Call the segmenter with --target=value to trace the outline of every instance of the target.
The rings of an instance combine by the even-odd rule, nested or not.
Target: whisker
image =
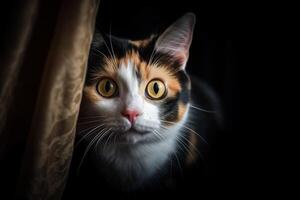
[[[165,138],[158,132],[159,131],[155,129],[153,130],[155,135],[158,136],[159,139],[164,140]]]
[[[193,154],[189,148],[188,148],[187,144],[184,143],[184,141],[182,141],[179,137],[175,136],[177,142],[178,141],[179,142],[179,146],[182,145],[182,146],[186,151],[188,154],[193,155]],[[184,152],[182,153],[185,153],[182,149],[180,150]]]
[[[203,155],[193,143],[191,143],[191,141],[184,136],[186,135],[180,134],[177,136],[179,136],[190,144],[192,147],[201,158],[203,161],[205,165],[205,162],[206,164],[205,159]],[[162,125],[161,124],[161,128],[165,130],[168,130],[168,128]],[[176,135],[176,140],[177,138],[177,137]],[[190,151],[189,152],[191,155]]]
[[[106,136],[109,132],[111,129],[110,127],[108,130],[107,129],[103,135],[102,133],[102,136],[98,139],[94,148],[94,150],[97,148],[102,139],[106,137]]]
[[[178,116],[173,113],[166,113],[166,114],[160,117],[160,118],[165,119],[166,117],[173,116]]]
[[[104,119],[94,119],[88,120],[90,119],[84,120],[79,120],[77,123],[77,125],[81,125],[97,122],[99,123],[102,122],[100,123],[105,122],[109,122],[113,120],[102,118]]]
[[[97,126],[99,125],[91,126],[93,125],[89,126],[90,127],[83,129],[85,128],[79,128],[77,125],[76,130],[77,128],[76,133],[78,135],[80,135],[86,131],[89,131],[87,130],[92,129],[96,127]]]
[[[191,142],[189,141],[191,140],[187,139],[184,135],[179,134],[180,138],[181,137],[191,145],[191,146],[201,158],[204,162],[206,165],[205,159],[203,155],[198,149],[199,148],[195,147],[195,145]]]
[[[82,126],[95,123],[103,123],[101,124],[105,123],[107,124],[111,122],[112,120],[113,122],[113,120],[105,118],[101,118],[103,119],[96,119],[88,120],[90,119],[82,120],[78,120],[77,124],[78,126]]]
[[[114,51],[111,38],[111,23],[110,26],[110,36],[109,34],[110,44],[113,56],[113,58],[116,62],[116,57]]]
[[[192,155],[192,152],[191,151],[187,146],[180,138],[176,136],[176,139],[188,153],[188,154]]]
[[[180,138],[176,136],[176,141],[180,142],[179,143],[179,148],[184,154],[184,152],[181,147],[181,146],[186,150],[188,154],[193,155],[191,151],[188,147]],[[162,137],[160,132],[155,129],[154,132],[156,132],[158,135]],[[197,148],[196,151],[198,152]],[[181,136],[180,134],[179,136]],[[186,139],[185,137],[184,139]]]
[[[98,138],[102,136],[102,135],[101,133],[106,129],[103,129],[95,136],[94,137],[91,141],[87,147],[81,160],[79,164],[79,166],[77,172],[78,174],[79,172],[79,171],[81,167],[85,157],[86,157],[86,155],[90,149],[92,145],[96,142]]]
[[[154,47],[151,53],[150,58],[148,63],[150,64],[148,65],[151,65],[154,57],[156,54],[156,48]]]
[[[157,65],[159,62],[162,56],[160,55],[156,57],[157,58],[153,57],[155,58],[153,62],[152,61],[152,65]]]
[[[88,124],[95,123],[99,122],[98,123],[101,121],[97,120],[91,120],[89,121],[80,121],[76,124],[79,125],[83,125]]]
[[[87,116],[83,116],[79,117],[79,121],[80,119],[84,119],[97,118],[107,118],[107,116],[101,115],[89,115]]]
[[[189,142],[191,141],[184,136],[185,135],[179,134],[180,137],[189,143],[192,147],[192,149],[193,147],[195,151],[199,154],[201,154],[192,142]]]
[[[217,112],[212,110],[208,110],[195,106],[190,104],[190,107],[195,109],[201,111],[209,113],[215,113]]]
[[[181,125],[182,127],[190,131],[198,136],[199,136],[207,145],[208,143],[205,138],[195,131],[189,127],[185,126],[186,125]],[[177,123],[169,121],[164,120],[160,120],[166,123],[174,124],[178,124]]]
[[[97,126],[91,130],[85,135],[76,143],[75,148],[86,138],[90,135],[96,130],[101,127],[105,125],[103,124]]]
[[[105,150],[106,145],[113,134],[110,134],[107,139],[105,143],[104,142],[104,147],[103,147]],[[110,131],[110,130],[109,129],[109,131]]]
[[[107,56],[102,52],[99,50],[95,48],[92,49],[92,50],[97,52],[98,53],[99,53],[104,56],[107,60],[109,60]]]
[[[183,170],[178,157],[175,151],[174,155],[177,161],[177,163],[179,167],[181,175],[182,177],[183,175]]]
[[[116,68],[117,64],[117,63],[114,56],[112,54],[105,40],[103,40],[104,43],[113,61],[115,65],[114,67]]]
[[[113,144],[116,144],[116,141],[118,134],[114,134]]]

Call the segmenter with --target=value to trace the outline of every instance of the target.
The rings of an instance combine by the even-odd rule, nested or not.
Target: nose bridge
[[[136,76],[135,69],[132,63],[128,61],[127,65],[122,64],[120,67],[118,75],[122,85],[122,91],[123,89],[121,96],[123,104],[124,109],[129,109],[133,110],[142,111],[143,104],[143,100],[139,93],[139,83]]]
[[[134,107],[139,106],[140,103],[142,103],[142,99],[140,95],[139,94],[139,87],[138,82],[134,77],[130,77],[130,79],[124,80],[122,80],[123,87],[122,88],[123,91],[121,96],[123,103],[125,107],[130,107],[130,108]]]
[[[124,100],[124,109],[134,110],[141,111],[143,107],[143,100],[141,96],[136,92],[128,92]]]

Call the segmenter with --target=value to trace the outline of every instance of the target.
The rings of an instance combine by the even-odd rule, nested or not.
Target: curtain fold
[[[15,34],[17,39],[12,47],[4,46],[4,50],[8,50],[7,55],[1,65],[1,97],[0,160],[6,163],[8,169],[10,164],[20,164],[19,168],[15,167],[13,173],[17,174],[15,185],[16,190],[15,197],[19,199],[60,199],[63,193],[73,152],[73,143],[75,135],[75,130],[81,99],[87,64],[89,49],[93,34],[99,1],[93,0],[54,1],[50,3],[36,0],[22,1],[22,14],[15,20],[23,25],[8,32]],[[48,28],[40,20],[53,23],[53,30],[39,32],[40,27]],[[22,102],[18,96],[30,100],[30,105],[26,106]],[[20,151],[17,157],[11,158],[12,151]],[[28,82],[35,87],[23,87]],[[32,59],[42,60],[39,62],[31,62]],[[18,76],[22,77],[22,82],[18,82]],[[24,126],[15,127],[15,125],[22,124],[22,119]],[[14,159],[14,163],[8,163],[9,159]],[[20,109],[13,108],[20,103]],[[44,53],[39,57],[39,50]],[[52,8],[56,12],[49,12]],[[47,19],[40,19],[41,15]],[[30,70],[34,70],[31,77]],[[32,91],[26,93],[24,89]],[[30,46],[29,42],[35,44]],[[11,40],[16,39],[10,36]]]
[[[0,136],[1,140],[5,130],[4,131],[9,112],[9,108],[13,100],[13,96],[16,88],[17,80],[19,76],[26,51],[26,47],[28,46],[29,39],[32,34],[32,30],[36,20],[36,15],[38,4],[38,0],[27,0],[24,4],[24,8],[16,7],[11,8],[15,10],[19,11],[17,20],[11,21],[8,20],[7,23],[15,23],[8,31],[6,28],[4,35],[1,35],[1,43],[2,47],[1,52],[0,85]],[[0,153],[4,152],[5,143],[0,148]]]

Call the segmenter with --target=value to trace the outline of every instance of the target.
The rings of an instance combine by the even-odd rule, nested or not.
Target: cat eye
[[[151,99],[154,100],[159,100],[165,97],[167,92],[165,84],[160,80],[156,79],[154,79],[149,82],[146,87],[146,96]]]
[[[112,79],[108,78],[103,78],[105,79],[100,80],[97,85],[97,92],[102,96],[106,98],[110,98],[116,95],[117,93],[117,84]]]

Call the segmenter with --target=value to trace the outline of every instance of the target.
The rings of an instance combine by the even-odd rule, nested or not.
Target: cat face
[[[113,138],[115,143],[132,144],[153,142],[165,139],[172,136],[172,128],[183,122],[187,115],[190,92],[190,82],[188,76],[185,71],[185,67],[188,57],[188,53],[192,38],[192,34],[195,20],[193,14],[186,14],[167,29],[164,33],[159,36],[152,36],[148,39],[137,41],[126,40],[110,36],[102,36],[96,32],[92,45],[89,58],[88,69],[84,91],[81,110],[79,118],[79,122],[86,123],[105,138]]]

